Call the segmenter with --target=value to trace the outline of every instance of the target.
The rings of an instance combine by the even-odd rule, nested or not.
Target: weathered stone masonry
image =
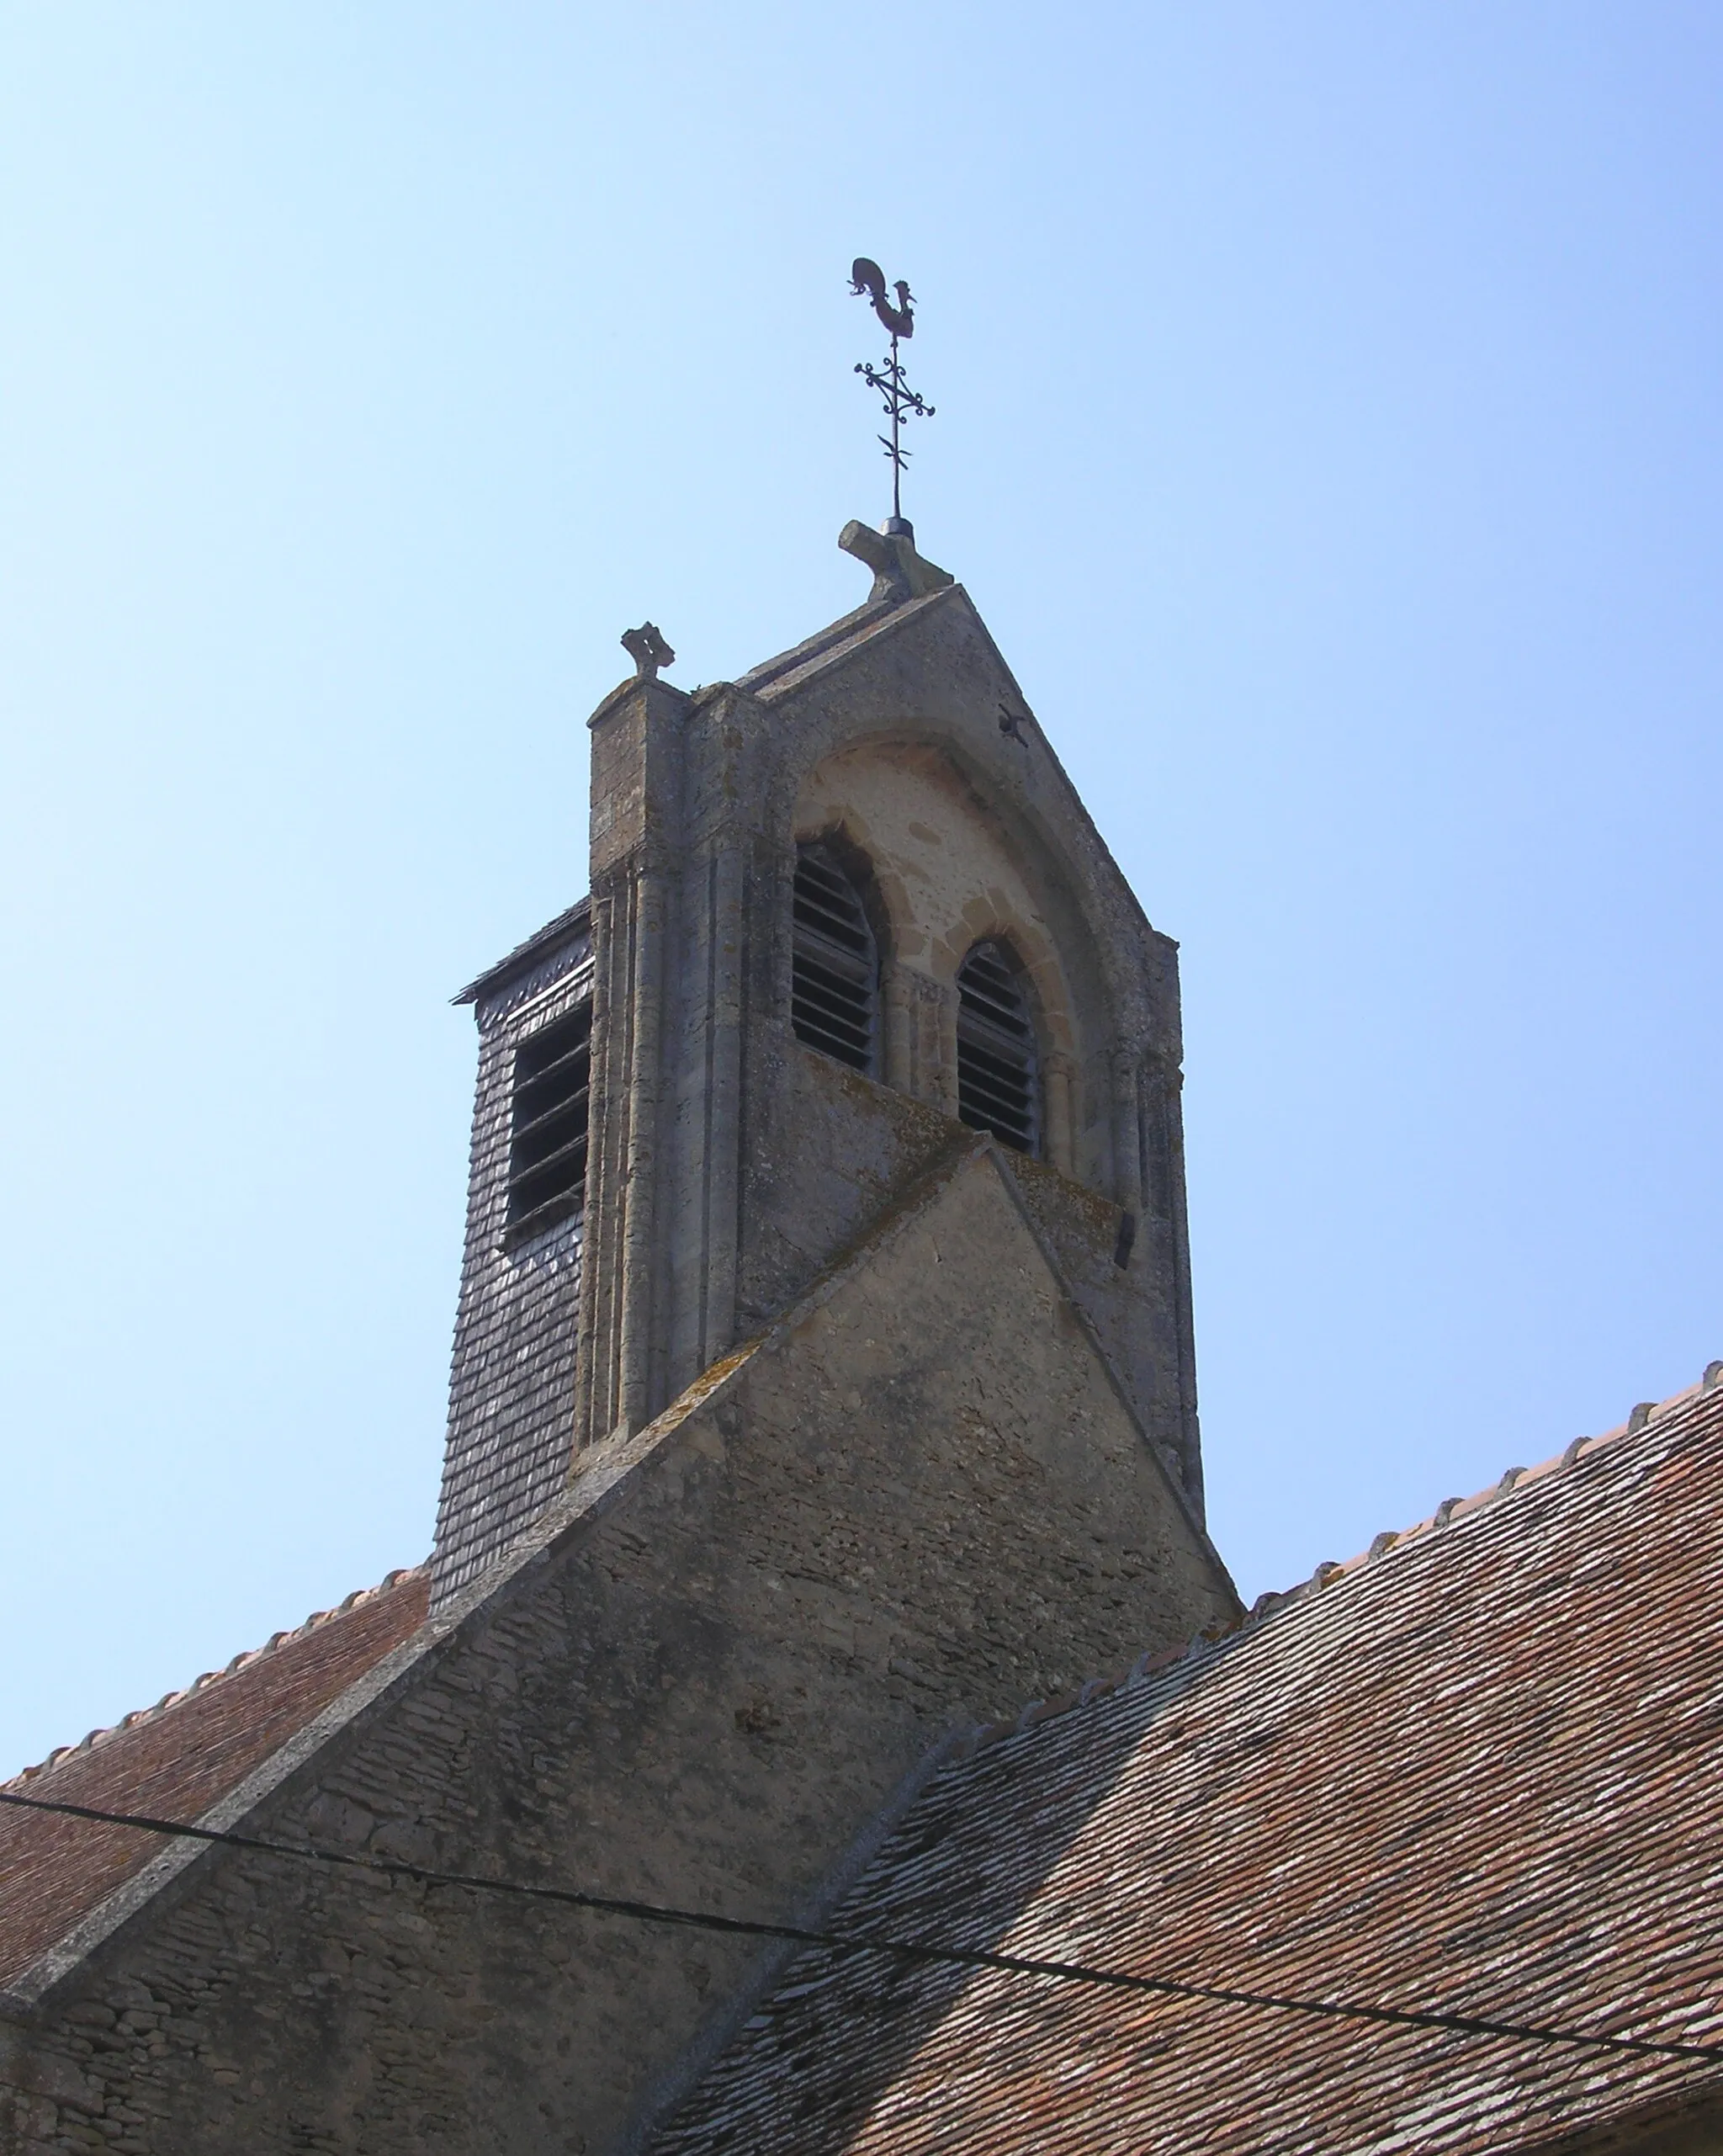
[[[775,1333],[641,1436],[597,1449],[511,1563],[459,1601],[222,1810],[255,1833],[402,1856],[433,1865],[760,1914],[807,1910],[851,1844],[940,1733],[1058,1690],[1235,1608],[1224,1575],[1149,1447],[1040,1244],[989,1140],[975,1141]],[[608,2150],[652,2106],[705,2024],[743,1992],[755,1956],[724,1941],[220,1851],[158,1860],[162,1872],[9,2026],[13,2147],[29,2156],[103,2146],[162,2156],[204,2149],[361,2151],[370,2156]]]
[[[623,684],[594,714],[591,863],[591,1121],[575,1365],[560,1336],[524,1399],[497,1400],[490,1344],[549,1343],[536,1261],[497,1252],[507,1059],[517,1034],[489,1024],[483,997],[517,994],[510,967],[538,956],[530,945],[480,985],[483,1063],[469,1236],[436,1592],[445,1595],[501,1550],[585,1447],[643,1426],[717,1357],[777,1318],[954,1137],[955,974],[967,948],[984,936],[1005,938],[1026,965],[1042,1036],[1047,1155],[1036,1202],[1137,1413],[1201,1507],[1178,1086],[1180,1043],[1175,946],[1147,923],[1048,746],[1026,714],[1008,735],[996,716],[1022,698],[965,593],[947,581],[909,603],[874,602],[782,658],[692,698],[655,679]],[[882,927],[883,1057],[877,1079],[847,1070],[798,1043],[790,1033],[791,894],[798,841],[828,835],[869,865]],[[575,1304],[554,1290],[558,1325]]]
[[[472,985],[480,1044],[465,1247],[429,1620],[399,1648],[390,1633],[278,1748],[203,1786],[207,1824],[469,1872],[771,1919],[809,1913],[944,1737],[1232,1618],[1236,1599],[1202,1528],[1179,1119],[1177,950],[1143,918],[967,596],[900,538],[867,605],[741,680],[687,695],[644,675],[608,696],[594,717],[591,895]],[[29,1967],[0,2010],[0,2150],[41,2156],[101,2147],[156,2156],[313,2150],[395,2156],[621,2152],[644,2132],[764,1977],[752,1952],[708,1937],[221,1849],[153,1845],[75,1905],[75,1928]],[[790,1022],[791,895],[798,844],[832,842],[860,866],[880,936],[882,1056],[867,1076],[798,1041]],[[523,1240],[506,1214],[517,1053],[590,995],[591,1090],[584,1213]],[[1013,953],[1036,1028],[1042,1158],[1008,1154],[954,1115],[958,972],[979,942]],[[108,1753],[110,1786],[123,1790],[129,1733]],[[170,1704],[151,1725],[157,1751],[179,1726]]]

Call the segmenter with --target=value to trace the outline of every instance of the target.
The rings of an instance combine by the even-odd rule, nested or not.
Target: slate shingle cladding
[[[1723,1844],[1715,1826],[1723,1772],[1723,1389],[1715,1380],[1648,1421],[1459,1506],[1346,1567],[1329,1567],[1225,1640],[1158,1660],[1105,1695],[984,1739],[930,1784],[830,1925],[1253,1991],[1696,2043],[1723,2043]],[[1074,1983],[819,1950],[803,1955],[652,2147],[655,2156],[954,2153],[1238,2156],[1267,2149],[1463,2154],[1531,2147],[1719,2091],[1716,2064],[1089,1989]]]
[[[519,1043],[590,996],[592,969],[585,906],[564,915],[462,995],[475,1005],[480,1049],[470,1159],[467,1232],[451,1374],[449,1423],[432,1566],[432,1606],[440,1607],[520,1536],[560,1489],[570,1466],[583,1236],[578,1215],[523,1243],[510,1245],[506,1216],[514,1054]]]

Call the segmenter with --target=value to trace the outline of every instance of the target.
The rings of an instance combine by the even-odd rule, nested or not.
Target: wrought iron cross
[[[887,298],[887,282],[877,263],[861,257],[852,265],[851,290],[854,295],[869,296],[877,318],[891,334],[890,352],[882,368],[858,362],[855,369],[883,398],[891,427],[889,437],[877,437],[893,465],[893,518],[888,530],[901,523],[901,475],[909,454],[901,449],[901,423],[907,416],[933,417],[936,409],[908,386],[899,358],[899,340],[913,336],[913,296],[905,281],[895,283],[896,305]]]

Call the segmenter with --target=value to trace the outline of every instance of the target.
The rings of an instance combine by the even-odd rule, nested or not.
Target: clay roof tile
[[[294,1633],[278,1633],[262,1648],[237,1654],[221,1673],[208,1672],[109,1729],[92,1731],[75,1747],[61,1747],[3,1786],[35,1798],[195,1821],[357,1679],[420,1627],[426,1617],[427,1575],[421,1569],[392,1571],[380,1585],[348,1596],[339,1614],[321,1612]],[[150,1860],[161,1847],[156,1838],[135,1829],[0,1806],[0,1989],[10,1983]]]
[[[1723,1604],[1708,1588],[1723,1569],[1723,1362],[1695,1387],[1423,1521],[1258,1605],[1230,1635],[1143,1657],[1121,1683],[1099,1682],[977,1732],[930,1781],[830,1921],[904,1937],[1094,1964],[1235,1989],[1702,2042],[1723,2024],[1723,1718],[1715,1712]],[[792,2156],[818,2144],[858,2156],[1043,2156],[1043,2152],[1241,2156],[1266,2147],[1479,2156],[1723,2097],[1723,2073],[1710,2063],[1349,2023],[1253,2007],[1134,1996],[810,1949],[652,2142],[653,2156]]]

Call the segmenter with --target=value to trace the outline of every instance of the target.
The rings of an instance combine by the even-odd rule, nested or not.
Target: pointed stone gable
[[[558,1883],[748,1916],[804,1917],[846,1877],[846,1861],[944,1734],[1237,1613],[1230,1584],[1070,1298],[995,1144],[966,1139],[765,1336],[723,1361],[644,1431],[590,1450],[574,1482],[506,1561],[422,1628],[386,1688],[326,1711],[319,1739],[256,1775],[245,1832],[395,1856],[450,1871]],[[378,2156],[465,2156],[473,2148],[605,2149],[656,2110],[774,1964],[748,1945],[219,1849],[202,1851],[58,1978],[12,2036],[13,2112],[29,2149],[56,2148],[60,2123],[147,2116],[151,2151],[298,2151],[315,2121],[345,2121],[332,2145]]]
[[[879,572],[867,604],[741,680],[686,693],[656,677],[656,633],[625,639],[641,668],[593,714],[590,894],[464,990],[480,1032],[467,1226],[437,1541],[420,1600],[300,1654],[107,1739],[66,1781],[288,1845],[782,1921],[829,1903],[953,1733],[1237,1616],[1233,1588],[1204,1533],[1184,1204],[1176,947],[1146,921],[966,592],[889,534],[842,541]],[[109,2143],[140,2156],[621,2150],[687,2084],[775,1968],[749,1944],[411,1877],[40,1816],[10,1833],[32,1856],[0,2007],[0,2143],[38,2156]]]
[[[440,1611],[525,1532],[592,1447],[644,1427],[717,1360],[777,1322],[839,1253],[884,1213],[965,1129],[958,1038],[963,964],[986,945],[1020,985],[1026,1035],[1022,1143],[1064,1192],[1047,1203],[1104,1353],[1195,1510],[1202,1503],[1182,1154],[1177,948],[1148,922],[967,592],[952,584],[920,597],[883,596],[740,679],[687,693],[655,677],[623,682],[591,716],[591,896],[472,986],[481,1048],[465,1257],[432,1599]],[[809,850],[841,864],[869,945],[858,1006],[862,1052],[834,1055],[795,1021],[795,883]],[[579,1205],[523,1213],[517,1200],[535,1140],[518,1081],[545,1029],[575,1022],[588,1011]]]

